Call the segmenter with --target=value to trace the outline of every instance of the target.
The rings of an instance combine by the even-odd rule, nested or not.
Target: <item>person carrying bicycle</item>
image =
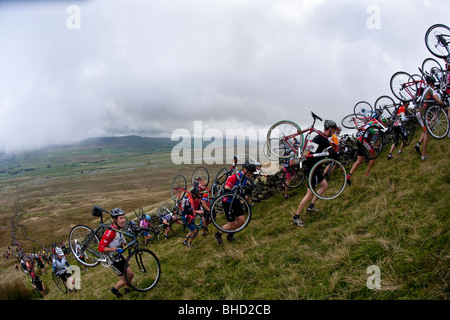
[[[340,155],[333,149],[329,139],[338,127],[336,123],[332,120],[324,120],[324,128],[323,135],[319,134],[313,138],[310,147],[310,154],[321,153],[327,151],[329,152],[331,158],[338,159]],[[293,224],[296,226],[304,226],[303,222],[300,218],[301,213],[309,201],[311,201],[308,211],[315,211],[314,206],[318,198],[314,196],[310,188],[316,186],[308,186],[307,193],[301,201],[292,219]],[[313,178],[313,184],[321,186],[317,193],[322,194],[324,193],[328,187],[327,181],[324,178],[320,173],[321,170],[314,170],[318,173]],[[306,173],[308,176],[312,167],[324,157],[307,157],[305,163]]]
[[[143,216],[140,222],[140,227],[142,228],[146,228],[146,229],[154,227],[151,224],[151,219],[150,215],[147,214]],[[147,245],[147,244],[151,237],[150,233],[147,231],[143,231],[145,245]]]
[[[45,287],[42,281],[39,276],[32,271],[30,275],[31,277],[30,281],[33,288],[37,290],[42,294],[45,292]]]
[[[394,141],[389,152],[388,156],[388,160],[389,160],[393,159],[392,154],[395,148],[399,141],[400,140],[402,140],[398,154],[401,154],[404,147],[403,139],[402,139],[404,132],[404,126],[407,120],[406,115],[406,109],[408,108],[409,102],[404,102],[403,104],[399,106],[396,114],[394,124],[393,122]]]
[[[363,162],[365,158],[365,148],[363,143],[363,139],[367,138],[368,131],[366,132],[372,126],[380,126],[387,127],[387,122],[386,118],[378,114],[377,117],[373,118],[368,121],[360,128],[358,130],[356,134],[357,155],[357,159],[350,170],[347,176],[347,184],[351,186],[351,177],[356,170]],[[376,160],[376,158],[369,160],[368,166],[364,175],[366,177],[368,177],[371,170]]]
[[[226,219],[229,222],[223,226],[222,229],[229,230],[229,229],[233,230],[237,229],[244,224],[243,212],[243,208],[238,200],[232,201],[231,197],[226,197],[222,200],[225,209]],[[224,189],[228,191],[233,191],[239,187],[246,186],[247,182],[252,183],[249,182],[257,168],[258,167],[254,164],[247,161],[242,165],[242,170],[230,176],[227,180],[225,184]],[[218,231],[215,235],[218,244],[222,244],[222,237],[223,231]],[[236,240],[233,235],[233,233],[228,233],[227,238],[228,241],[234,241]],[[230,206],[232,210],[230,212]]]
[[[188,240],[183,241],[183,245],[188,246],[186,247],[192,248],[192,243],[198,234],[198,229],[193,221],[196,215],[203,215],[204,211],[200,204],[201,202],[202,196],[200,192],[198,183],[196,181],[193,187],[189,194],[185,199],[183,205],[182,217],[187,221],[187,227],[189,231],[185,238]]]
[[[60,247],[56,247],[55,250],[55,257],[54,255],[52,266],[53,264],[53,273],[54,273],[59,276],[64,283],[65,283],[67,288],[70,288],[69,281],[73,286],[73,291],[77,292],[76,288],[75,287],[75,281],[76,280],[71,277],[71,273],[68,268],[70,265],[66,259],[63,251]],[[68,290],[72,291],[71,289]]]
[[[108,230],[106,230],[102,237],[98,248],[99,252],[107,254],[112,260],[111,269],[119,276],[119,280],[114,287],[111,288],[111,292],[119,298],[123,297],[119,290],[119,289],[126,285],[125,292],[126,294],[131,292],[131,290],[128,286],[123,273],[126,259],[123,256],[124,250],[122,247],[126,242],[123,234],[114,230],[115,229],[120,230],[124,228],[126,223],[125,212],[120,208],[111,209],[110,215],[113,222]],[[129,266],[126,271],[129,279],[132,280],[134,274]]]
[[[206,236],[206,233],[208,230],[207,226],[211,223],[210,214],[210,210],[212,202],[212,200],[211,195],[209,191],[207,191],[203,193],[201,201],[201,208],[203,209],[202,222],[203,227],[202,234],[204,236]]]
[[[417,152],[423,161],[428,159],[427,153],[427,149],[429,138],[429,133],[425,123],[425,115],[428,108],[432,105],[436,103],[442,106],[446,106],[444,102],[439,96],[435,89],[435,78],[426,74],[425,79],[427,85],[423,91],[423,93],[420,97],[418,103],[416,111],[416,117],[419,123],[422,127],[423,131],[417,143],[414,147]],[[422,143],[422,153],[420,150],[420,146]]]

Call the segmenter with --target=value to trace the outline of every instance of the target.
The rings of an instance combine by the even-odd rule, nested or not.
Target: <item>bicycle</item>
[[[252,213],[251,206],[245,197],[250,194],[250,192],[253,187],[251,180],[247,178],[250,183],[246,186],[243,185],[244,179],[243,175],[239,175],[233,168],[232,173],[237,175],[239,182],[234,190],[227,191],[226,189],[222,189],[221,193],[214,199],[210,209],[210,218],[215,227],[221,231],[227,233],[234,233],[239,232],[246,228],[250,222]],[[243,221],[242,225],[236,225],[236,228],[232,229],[226,229],[222,227],[225,225],[231,226],[229,222],[233,222],[236,218],[236,214],[240,216]]]
[[[284,170],[283,177],[283,182],[286,187],[293,189],[298,188],[304,182],[306,174],[304,168],[300,168],[300,167],[296,165],[297,166],[292,166],[288,167]]]
[[[67,272],[65,270],[61,273],[56,273],[54,270],[52,273],[52,278],[54,282],[57,287],[62,293],[67,294],[68,290],[66,283],[62,277],[61,278],[62,273],[63,273]]]
[[[123,249],[129,253],[126,259],[123,272],[127,284],[136,291],[143,292],[151,290],[158,283],[161,273],[160,263],[155,253],[150,250],[140,248],[137,239],[140,233],[145,230],[150,230],[147,228],[142,228],[133,226],[129,226],[126,231],[113,228],[103,223],[103,213],[109,214],[109,212],[95,205],[92,211],[92,216],[100,218],[100,223],[95,230],[85,225],[78,225],[72,228],[69,235],[69,243],[71,251],[78,262],[88,267],[95,267],[101,264],[105,267],[110,267],[115,259],[114,254],[112,257],[104,253],[99,253],[98,248],[101,237],[106,230],[111,230],[118,232],[131,239]],[[87,253],[90,257],[89,262],[81,260],[76,254],[75,247],[75,239],[80,245],[82,254]],[[131,282],[126,271],[129,266],[134,273],[134,277]]]
[[[387,95],[383,95],[378,98],[375,102],[375,112],[379,115],[380,115],[389,120],[395,117],[396,113],[396,111],[399,105],[395,103],[395,102],[391,97]]]
[[[450,28],[443,24],[435,24],[430,27],[426,32],[425,37],[425,43],[428,50],[435,56],[441,58],[447,58],[450,54]]]
[[[204,167],[197,167],[193,172],[191,179],[192,183],[192,185],[195,185],[196,182],[201,188],[206,189],[209,183],[209,174],[208,170]]]
[[[225,184],[227,180],[233,173],[237,165],[238,159],[237,155],[234,155],[232,164],[230,168],[230,169],[225,168],[220,169],[216,175],[211,189],[211,193],[212,197],[215,197],[219,195],[224,189]]]
[[[308,178],[308,185],[314,195],[320,199],[325,200],[333,199],[340,195],[345,188],[347,174],[345,168],[339,161],[327,157],[331,154],[327,151],[320,153],[309,153],[315,151],[312,143],[311,135],[314,133],[324,136],[322,132],[314,128],[316,120],[324,121],[318,116],[312,112],[313,124],[303,131],[295,122],[287,120],[283,120],[276,123],[270,128],[267,134],[267,145],[272,154],[276,154],[279,158],[284,159],[290,156],[292,150],[300,160],[299,164],[301,169],[303,161],[307,158],[316,157],[326,157],[314,165],[311,169]],[[313,182],[314,177],[318,174],[314,170],[322,171],[324,166],[330,168],[323,172],[321,172],[326,174],[325,178],[328,183],[327,196],[318,193],[318,186]],[[305,139],[302,135],[306,132]]]

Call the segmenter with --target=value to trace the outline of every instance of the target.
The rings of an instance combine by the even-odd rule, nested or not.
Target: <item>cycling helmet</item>
[[[56,246],[55,252],[58,256],[59,255],[63,256],[64,254],[64,253],[61,248],[57,247]]]
[[[145,218],[146,216],[146,220],[150,221],[151,219],[150,215],[146,215]]]
[[[120,208],[113,208],[115,209],[111,210],[110,214],[112,218],[113,218],[124,215],[126,213]]]
[[[332,128],[336,129],[337,128],[337,124],[332,120],[325,120],[324,125],[324,127],[325,129]]]
[[[250,163],[247,159],[243,165],[243,169],[244,168],[251,172],[255,172],[257,168],[256,166],[257,165]]]

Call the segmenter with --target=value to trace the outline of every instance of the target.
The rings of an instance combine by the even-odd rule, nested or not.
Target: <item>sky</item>
[[[424,37],[427,29],[435,23],[450,25],[449,0],[127,0],[42,1],[36,0],[0,0],[0,152],[13,152],[96,137],[134,134],[144,136],[171,136],[178,128],[194,133],[194,122],[204,130],[212,129],[224,132],[229,129],[243,129],[266,130],[278,120],[292,120],[304,128],[312,124],[311,111],[322,117],[340,122],[343,117],[353,112],[354,105],[360,101],[374,102],[380,95],[390,95],[389,78],[397,71],[416,73],[423,60],[432,56],[425,47]]]

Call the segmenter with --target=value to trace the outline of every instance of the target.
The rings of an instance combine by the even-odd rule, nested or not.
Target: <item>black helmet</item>
[[[325,120],[324,125],[324,127],[325,129],[332,128],[336,129],[337,128],[337,124],[332,120]]]
[[[116,218],[116,217],[124,215],[126,213],[120,208],[113,208],[115,209],[111,210],[110,214],[112,218]]]
[[[256,165],[257,164],[250,163],[247,159],[243,165],[243,169],[244,168],[251,172],[255,172],[257,168]]]

